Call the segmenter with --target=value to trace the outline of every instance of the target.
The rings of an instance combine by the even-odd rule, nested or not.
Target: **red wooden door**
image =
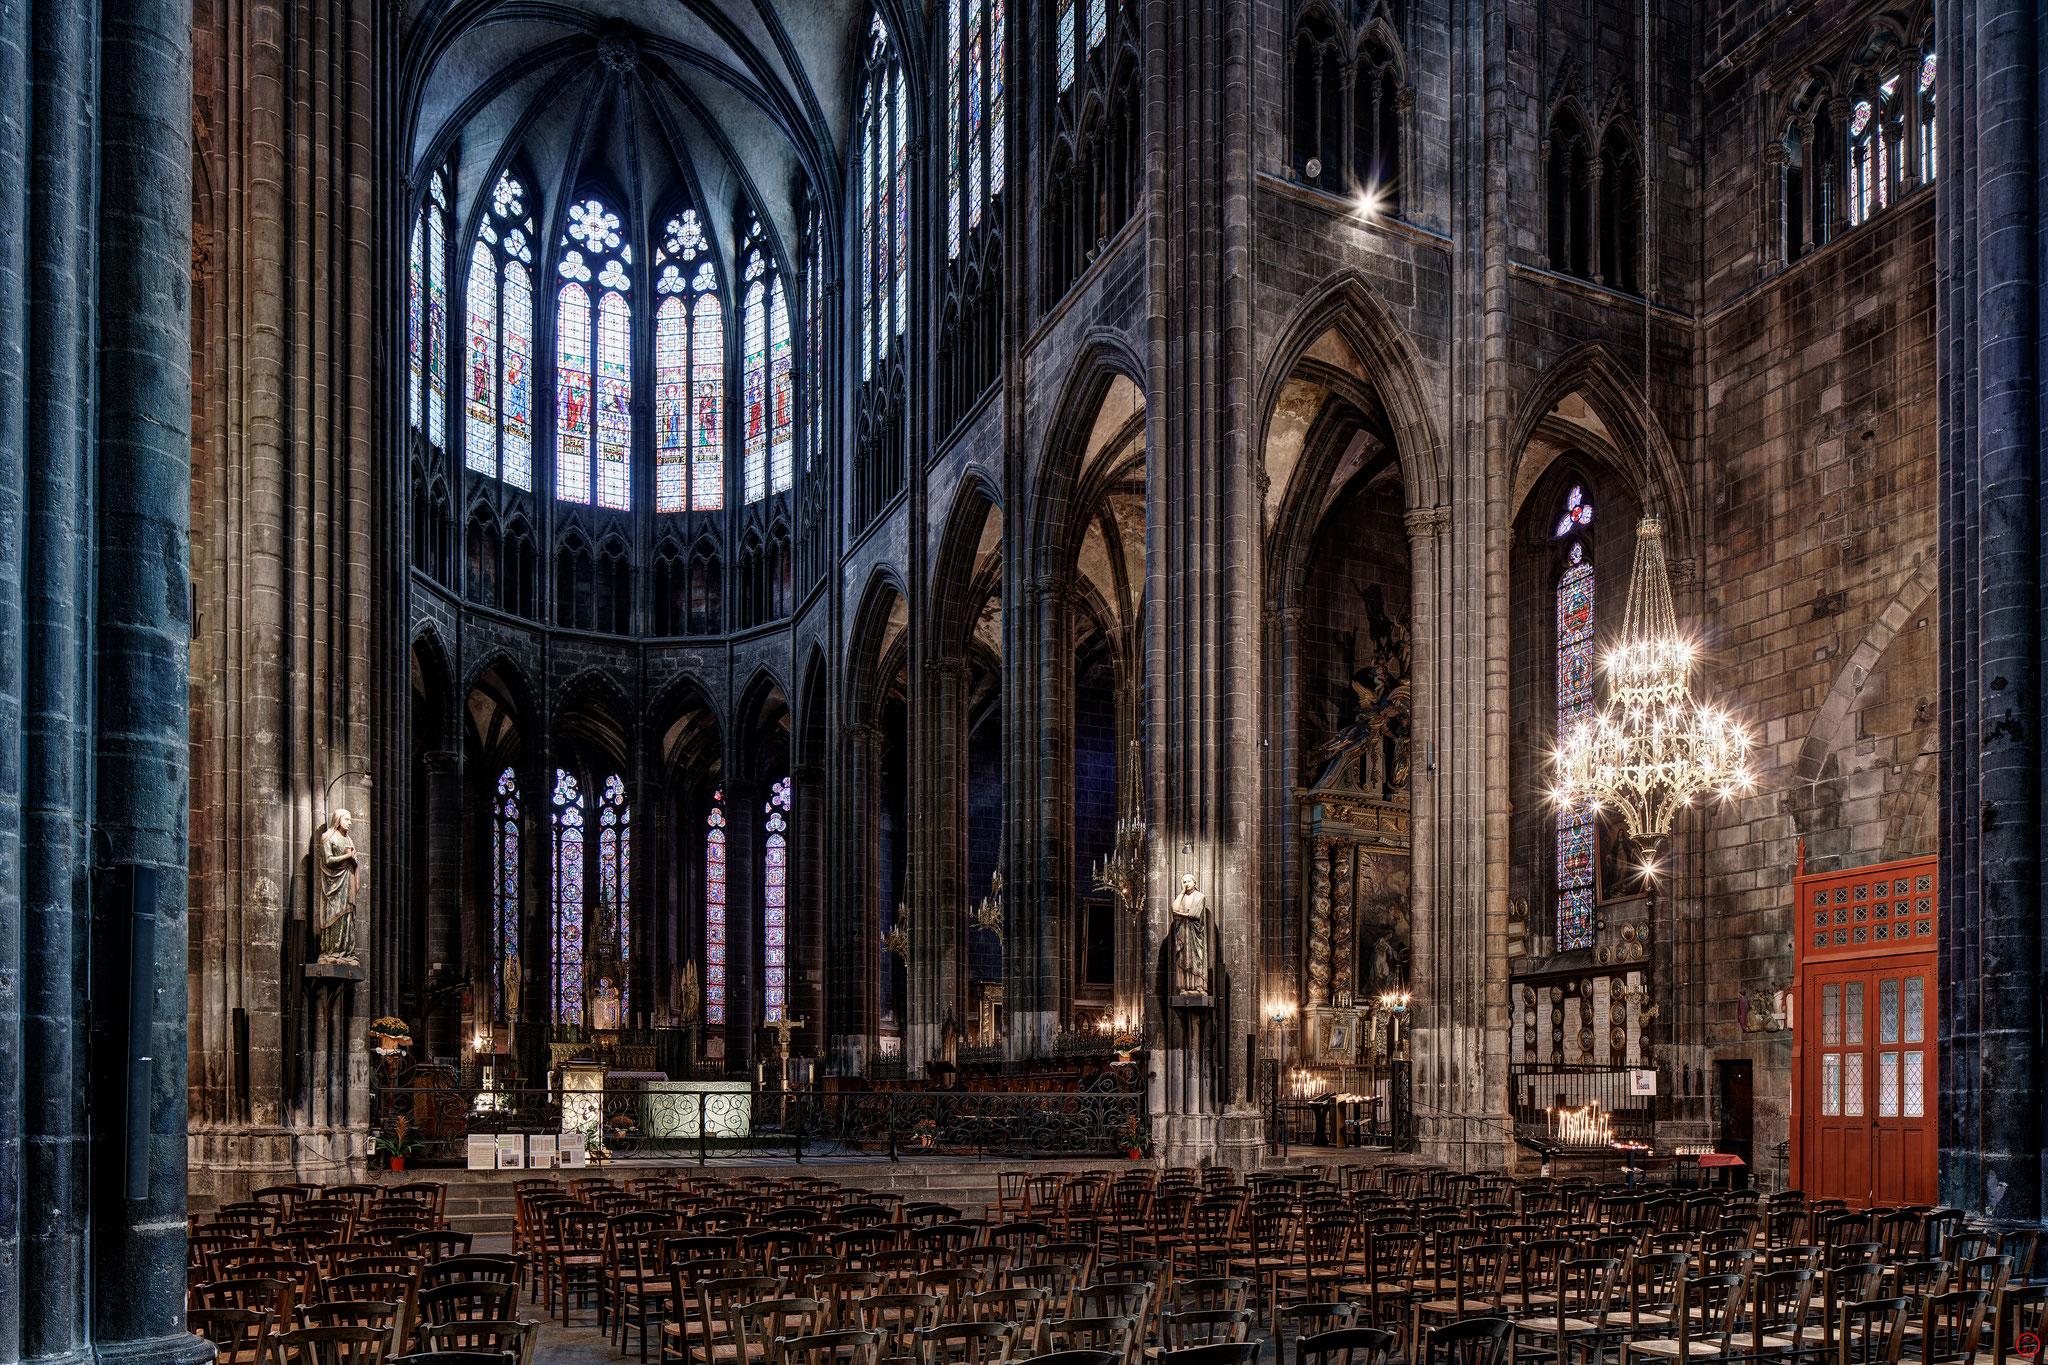
[[[1812,1196],[1842,1198],[1854,1205],[1933,1203],[1937,1153],[1932,1108],[1936,1091],[1935,1058],[1934,865],[1927,859],[1798,878],[1793,1118],[1793,1180]]]

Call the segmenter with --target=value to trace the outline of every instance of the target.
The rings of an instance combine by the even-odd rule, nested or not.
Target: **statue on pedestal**
[[[1174,935],[1175,957],[1174,994],[1184,996],[1205,996],[1209,995],[1208,918],[1205,896],[1198,888],[1194,873],[1183,873],[1180,893],[1170,904]]]
[[[316,926],[320,944],[319,962],[359,964],[356,947],[355,906],[359,885],[359,863],[356,849],[348,834],[353,819],[349,810],[338,808],[332,812],[318,842],[319,892]]]

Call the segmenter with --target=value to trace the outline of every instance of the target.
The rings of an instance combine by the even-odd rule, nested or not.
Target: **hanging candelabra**
[[[972,926],[992,934],[999,942],[1004,938],[1004,927],[1003,878],[1000,866],[992,873],[989,894],[982,898],[971,913],[970,919]]]
[[[899,903],[892,927],[884,939],[884,946],[901,961],[907,963],[910,948],[909,917],[907,904]]]
[[[1142,813],[1142,800],[1137,772],[1141,758],[1140,746],[1135,739],[1129,745],[1130,758],[1126,764],[1112,851],[1094,862],[1093,873],[1096,890],[1110,893],[1125,912],[1134,917],[1142,911],[1147,879],[1147,830]]]
[[[1560,809],[1619,810],[1628,832],[1647,856],[1668,836],[1678,812],[1710,792],[1724,801],[1754,789],[1747,761],[1750,739],[1744,727],[1724,710],[1695,696],[1691,682],[1697,647],[1679,631],[1664,559],[1659,518],[1646,515],[1639,524],[1636,555],[1620,642],[1601,660],[1608,684],[1608,698],[1591,719],[1571,728],[1555,757],[1557,784],[1553,796]]]

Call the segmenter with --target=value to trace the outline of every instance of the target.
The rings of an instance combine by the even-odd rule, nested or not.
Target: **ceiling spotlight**
[[[1311,182],[1320,180],[1323,169],[1323,164],[1319,157],[1310,157],[1303,166],[1303,178]]]

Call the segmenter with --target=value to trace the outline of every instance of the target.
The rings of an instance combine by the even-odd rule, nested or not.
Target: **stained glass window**
[[[1556,698],[1557,732],[1560,742],[1592,717],[1595,578],[1583,539],[1573,538],[1568,553],[1568,564],[1556,588],[1557,634]],[[1556,872],[1557,876],[1556,945],[1560,952],[1593,946],[1596,817],[1590,809],[1561,810],[1557,818]],[[1570,491],[1555,535],[1563,537],[1592,522],[1593,506],[1576,486]]]
[[[720,1024],[724,1022],[726,978],[726,834],[721,791],[714,791],[707,821],[705,863],[704,1000],[707,1024]]]
[[[1865,98],[1854,106],[1849,128],[1850,156],[1849,219],[1852,224],[1861,223],[1887,205],[1888,149],[1880,106]]]
[[[1062,94],[1073,86],[1076,74],[1075,0],[1058,0],[1058,14],[1056,28],[1058,80],[1057,90]]]
[[[948,75],[945,121],[948,185],[948,258],[958,257],[967,235],[980,226],[1003,185],[1004,159],[1001,125],[1004,22],[1002,0],[949,0]]]
[[[692,208],[668,219],[656,261],[655,290],[663,299],[656,318],[656,508],[657,512],[714,511],[723,507],[723,460],[724,322],[715,269],[698,214]]]
[[[861,323],[862,380],[874,378],[888,354],[892,339],[902,332],[907,321],[908,213],[908,119],[907,86],[886,25],[878,12],[871,22],[869,55],[862,97],[859,139],[859,211],[861,256],[858,279]]]
[[[787,931],[788,819],[790,808],[790,779],[786,776],[774,784],[765,808],[763,943],[764,1020],[772,1021],[785,1018],[787,1001]]]
[[[1576,528],[1592,524],[1594,512],[1592,504],[1586,499],[1581,486],[1573,486],[1567,496],[1564,510],[1553,536],[1559,538],[1570,534]]]
[[[465,297],[467,342],[464,384],[465,467],[482,474],[496,476],[520,490],[530,488],[532,423],[531,375],[532,347],[531,221],[526,210],[524,184],[508,171],[499,177],[473,243]]]
[[[408,299],[408,422],[414,434],[424,434],[424,414],[422,402],[424,378],[425,322],[425,219],[427,211],[424,207],[412,225],[409,250]]]
[[[426,210],[426,326],[423,340],[427,415],[426,437],[434,447],[446,449],[446,405],[448,349],[447,330],[447,198],[443,174],[436,171],[430,182],[429,204]]]
[[[824,403],[824,344],[825,336],[824,299],[826,274],[824,237],[821,213],[814,205],[811,211],[807,240],[807,258],[804,276],[805,306],[805,390],[808,408],[804,434],[805,466],[807,473],[812,469],[825,440]]]
[[[1107,31],[1107,0],[1088,0],[1088,47],[1091,52],[1102,43]]]
[[[498,280],[494,255],[483,234],[491,230],[488,221],[482,225],[472,251],[466,301],[468,339],[466,376],[465,423],[466,467],[493,476],[497,473]]]
[[[552,954],[552,1002],[556,1025],[580,1025],[584,1022],[585,860],[585,811],[579,784],[572,773],[556,770],[552,802],[553,855]]]
[[[785,492],[792,486],[795,394],[789,312],[783,284],[779,276],[774,279],[769,292],[768,313],[768,364],[770,399],[772,410],[769,457],[769,491]]]
[[[494,955],[492,1018],[499,1023],[508,1022],[507,1002],[516,988],[519,963],[520,843],[520,809],[515,772],[507,766],[497,781],[493,807],[492,864],[493,907],[492,924]]]
[[[746,286],[742,340],[742,414],[744,499],[748,502],[757,501],[766,495],[766,472],[768,428],[766,341],[766,287],[755,271],[761,260],[757,257],[749,261],[748,274],[754,276]]]
[[[615,773],[606,779],[600,802],[598,857],[600,900],[608,955],[613,952],[622,979],[612,983],[623,995],[631,952],[630,876],[630,811],[622,778]]]
[[[1930,183],[1936,179],[1938,167],[1938,133],[1936,111],[1937,52],[1929,52],[1924,55],[1918,71],[1916,90],[1920,111],[1920,131],[1919,142],[1921,161],[1920,175],[1922,180]]]
[[[568,226],[558,246],[557,272],[563,279],[557,307],[557,476],[556,497],[566,501],[628,511],[631,485],[631,323],[629,306],[631,247],[622,234],[620,217],[593,196],[570,206]]]

